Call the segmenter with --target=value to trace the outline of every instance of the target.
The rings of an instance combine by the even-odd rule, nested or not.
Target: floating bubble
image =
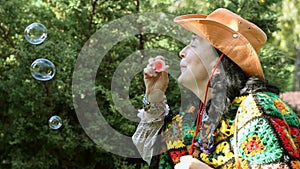
[[[164,71],[165,67],[165,62],[161,60],[156,60],[154,64],[153,68],[155,72],[160,72]]]
[[[55,115],[51,117],[50,116],[49,123],[49,127],[54,130],[55,130],[59,129],[62,125],[62,120],[59,116]]]
[[[50,80],[54,77],[55,73],[55,66],[51,61],[41,58],[43,59],[36,59],[31,65],[30,72],[31,70],[31,75],[36,79],[42,81],[46,81]]]
[[[34,44],[40,44],[44,42],[44,41],[47,37],[47,30],[45,26],[43,24],[39,23],[33,23],[26,27],[25,31],[24,29],[24,34],[25,38],[29,43]]]

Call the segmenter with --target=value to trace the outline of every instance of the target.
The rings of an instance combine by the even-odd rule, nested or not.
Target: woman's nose
[[[179,53],[180,58],[185,58],[186,54],[186,51],[185,53],[186,50],[185,51],[186,48],[186,47],[182,49]]]

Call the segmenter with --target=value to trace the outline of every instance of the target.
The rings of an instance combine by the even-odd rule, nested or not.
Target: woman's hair
[[[262,91],[269,91],[274,93],[279,94],[279,89],[276,87],[268,84],[267,80],[256,77],[247,77],[247,76],[238,65],[233,62],[230,58],[225,55],[221,61],[220,69],[225,71],[224,73],[213,75],[210,83],[210,87],[213,88],[213,99],[209,100],[206,108],[207,114],[209,118],[214,124],[218,124],[219,121],[222,115],[226,112],[229,105],[233,100],[234,98],[239,96]],[[216,49],[219,56],[223,53]]]

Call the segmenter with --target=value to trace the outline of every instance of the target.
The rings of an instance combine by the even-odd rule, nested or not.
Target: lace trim
[[[159,132],[164,124],[164,118],[169,112],[169,107],[167,104],[163,103],[164,104],[164,108],[161,107],[154,109],[158,112],[152,112],[152,113],[149,117],[149,113],[143,109],[139,109],[138,112],[138,117],[142,119],[141,120],[133,136],[132,135],[132,140],[135,145],[137,148],[142,158],[149,164],[150,164],[152,156],[157,155],[161,152],[155,152],[154,148],[153,148],[159,136]]]

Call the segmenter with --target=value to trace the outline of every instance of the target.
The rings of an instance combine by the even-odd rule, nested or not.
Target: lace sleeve
[[[152,156],[157,155],[154,151],[153,147],[158,136],[158,134],[164,123],[164,118],[169,112],[169,108],[165,100],[164,102],[151,104],[150,108],[146,111],[143,109],[138,110],[138,116],[141,120],[133,136],[132,137],[133,142],[137,148],[142,158],[149,164],[150,164]]]

